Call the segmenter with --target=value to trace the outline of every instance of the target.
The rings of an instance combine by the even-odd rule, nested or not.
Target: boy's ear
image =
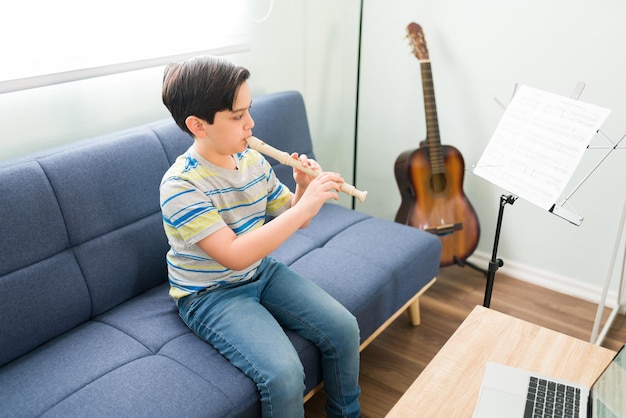
[[[199,138],[206,136],[205,125],[204,127],[205,122],[201,119],[197,117],[192,115],[187,117],[185,121],[186,126],[190,130],[194,137]]]

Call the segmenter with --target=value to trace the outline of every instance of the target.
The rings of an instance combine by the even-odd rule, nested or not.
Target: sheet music
[[[591,140],[610,113],[608,109],[537,89],[521,85],[507,108],[490,141],[472,172],[477,175],[506,190],[548,211],[557,201],[573,174]]]

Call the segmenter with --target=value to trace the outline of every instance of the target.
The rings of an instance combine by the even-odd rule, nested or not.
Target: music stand
[[[473,172],[496,185],[515,194],[501,195],[493,249],[487,272],[487,280],[483,305],[489,308],[496,271],[505,263],[496,256],[505,204],[513,204],[519,196],[578,226],[582,223],[583,218],[562,207],[569,199],[625,137],[612,146],[607,154],[560,204],[555,203],[562,197],[563,191],[594,135],[599,132],[599,128],[611,110],[577,101],[584,88],[584,83],[579,83],[569,99],[524,86],[518,92],[517,85],[513,97],[496,131]]]

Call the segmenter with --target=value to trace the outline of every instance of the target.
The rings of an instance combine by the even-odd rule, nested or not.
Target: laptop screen
[[[592,417],[605,418],[626,418],[626,350],[623,346],[617,355],[593,385],[591,392]]]

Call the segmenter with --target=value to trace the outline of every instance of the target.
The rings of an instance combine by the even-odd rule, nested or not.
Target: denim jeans
[[[316,345],[321,350],[324,385],[327,399],[326,410],[329,417],[358,417],[360,413],[359,401],[360,389],[358,385],[359,367],[359,331],[356,319],[350,312],[318,286],[298,274],[285,265],[269,257],[262,261],[254,278],[243,283],[229,284],[182,298],[178,302],[180,316],[190,329],[206,341],[255,382],[260,394],[263,417],[303,417],[304,370],[297,353],[284,331],[283,327],[294,331]]]

